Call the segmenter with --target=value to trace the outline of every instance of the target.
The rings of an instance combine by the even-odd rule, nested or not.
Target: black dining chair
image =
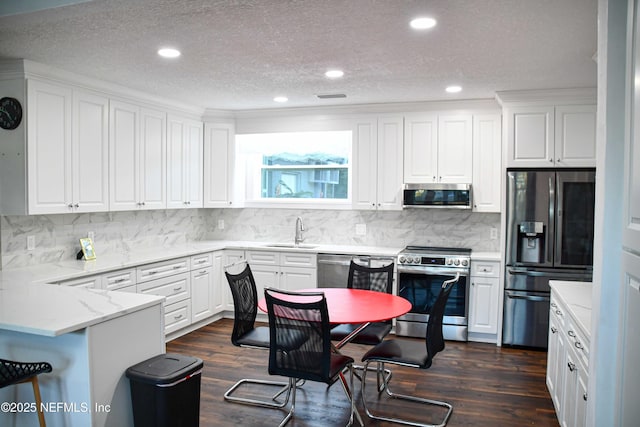
[[[254,277],[248,263],[239,274],[232,274],[225,270],[225,275],[230,287],[234,303],[234,323],[231,338],[232,343],[236,346],[268,350],[270,346],[269,328],[265,326],[255,326],[255,321],[257,314],[257,291]],[[284,382],[244,378],[237,382],[225,392],[224,399],[231,402],[273,408],[283,408],[287,403],[290,390],[288,381]],[[281,388],[269,401],[252,398],[233,396],[234,392],[244,384],[276,386]],[[284,402],[278,402],[277,398],[286,391],[287,395]]]
[[[392,294],[394,263],[381,267],[371,267],[360,265],[351,260],[349,271],[347,287],[351,289],[361,289],[387,293]],[[375,322],[370,324],[356,335],[351,341],[358,344],[375,345],[381,342],[390,332],[392,328],[391,320],[383,322]],[[348,324],[341,324],[331,329],[331,339],[334,341],[341,341],[354,331],[360,325]]]
[[[43,427],[46,425],[42,408],[42,403],[38,380],[39,374],[52,372],[52,365],[46,362],[21,362],[3,359],[0,359],[0,389],[10,385],[31,382],[34,394],[36,406],[36,411],[38,415],[39,425]]]
[[[384,341],[367,352],[362,359],[365,367],[362,382],[362,395],[363,405],[368,416],[373,419],[408,425],[426,427],[442,427],[446,425],[451,415],[453,408],[451,404],[415,396],[399,394],[392,392],[389,387],[389,382],[385,379],[384,389],[389,397],[438,406],[447,410],[444,420],[438,424],[430,424],[373,414],[367,405],[366,396],[366,373],[370,363],[377,363],[379,372],[387,364],[392,364],[421,369],[427,369],[431,367],[433,359],[437,353],[445,349],[445,342],[443,336],[442,325],[445,307],[452,289],[459,279],[459,274],[455,278],[444,282],[430,314],[425,337],[425,341],[420,341],[404,339],[392,339]]]
[[[290,410],[278,426],[283,427],[294,416],[296,400],[296,381],[300,379],[325,383],[330,385],[340,378],[340,375],[346,367],[350,374],[350,390],[343,388],[350,401],[350,417],[347,425],[353,425],[355,409],[353,394],[353,358],[332,351],[330,339],[330,326],[326,300],[323,293],[298,293],[266,288],[265,293],[269,322],[270,333],[269,374],[289,377],[289,385],[292,390]],[[299,343],[291,334],[293,330],[305,335],[304,343]]]

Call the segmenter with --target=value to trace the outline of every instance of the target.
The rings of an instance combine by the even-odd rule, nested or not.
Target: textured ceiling
[[[495,92],[504,90],[595,87],[597,64],[592,58],[596,50],[597,0],[206,0],[96,0],[67,6],[0,17],[0,58],[24,58],[201,107],[228,110],[459,99],[493,98]],[[419,33],[409,28],[408,21],[418,15],[431,15],[439,21],[436,28]],[[183,52],[178,60],[158,58],[155,50],[163,46],[175,46]],[[344,79],[328,81],[322,73],[331,68],[344,69]],[[465,89],[459,94],[445,94],[444,87],[455,82]],[[319,100],[316,94],[345,93],[348,98]],[[288,104],[275,104],[272,99],[277,95],[289,96]]]

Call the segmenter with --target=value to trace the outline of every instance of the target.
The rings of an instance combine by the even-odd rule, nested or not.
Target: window
[[[238,161],[244,166],[247,192],[246,196],[247,202],[256,201],[279,203],[316,203],[329,204],[350,201],[350,179],[352,131],[323,131],[321,132],[298,132],[236,135]]]

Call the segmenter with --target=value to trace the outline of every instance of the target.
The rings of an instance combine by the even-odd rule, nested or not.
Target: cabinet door
[[[554,106],[544,106],[534,107],[514,107],[505,110],[507,119],[506,128],[507,150],[506,167],[554,167]]]
[[[405,116],[404,129],[404,183],[427,183],[436,182],[437,178],[438,154],[438,117],[434,114],[411,114]]]
[[[230,207],[233,203],[231,190],[233,181],[232,179],[234,155],[234,136],[235,132],[233,124],[221,123],[205,123],[204,148],[204,207],[209,207],[213,208],[222,207]]]
[[[143,109],[140,114],[141,118],[140,155],[140,164],[139,168],[140,182],[140,199],[142,209],[162,209],[166,208],[166,113],[159,111]]]
[[[280,288],[284,290],[295,291],[303,289],[313,288],[317,288],[317,272],[316,268],[288,267],[281,267],[280,276]]]
[[[570,106],[556,106],[555,111],[555,159],[556,166],[563,167],[596,167],[596,105],[572,105]]]
[[[202,122],[188,120],[185,124],[185,135],[186,164],[185,189],[187,204],[189,208],[203,208],[203,181],[204,177],[203,172],[203,126]]]
[[[402,210],[403,161],[403,117],[382,117],[378,119],[377,164],[377,209],[386,210]]]
[[[560,358],[558,341],[561,331],[558,326],[555,314],[553,308],[550,313],[549,324],[547,363],[546,382],[548,390],[557,409],[558,396],[557,383],[558,379]]]
[[[470,299],[471,303],[469,315],[469,331],[478,333],[497,334],[498,311],[499,289],[499,279],[486,277],[471,277]]]
[[[108,138],[109,102],[108,98],[76,90],[73,97],[73,126],[72,144],[73,166],[72,173],[74,210],[81,212],[104,212],[109,210],[109,142]]]
[[[377,143],[378,135],[377,120],[374,118],[358,120],[354,125],[353,136],[353,149],[352,182],[353,193],[352,197],[354,209],[367,210],[372,210],[376,209],[377,197],[377,167],[378,163],[377,156]]]
[[[226,279],[224,276],[224,251],[217,251],[212,254],[212,265],[213,273],[212,271],[213,305],[214,314],[219,313],[225,310],[225,290],[229,289]]]
[[[214,314],[214,292],[212,280],[213,274],[213,270],[210,266],[206,268],[197,269],[191,272],[191,311],[192,321],[194,322],[206,319],[210,317]]]
[[[566,354],[566,362],[564,365],[564,390],[562,396],[562,406],[560,422],[561,426],[566,427],[577,427],[575,423],[576,407],[577,403],[576,398],[577,394],[578,374],[578,362],[570,345],[568,344]]]
[[[116,101],[110,101],[109,159],[110,183],[109,189],[110,195],[110,211],[138,209],[141,202],[139,194],[139,144],[140,132],[139,128],[140,118],[140,109],[134,105]]]
[[[501,160],[502,156],[501,145],[501,114],[489,114],[473,116],[473,175],[472,186],[473,210],[477,212],[501,212]]]
[[[438,117],[438,161],[437,176],[438,182],[449,183],[472,183],[473,155],[473,146],[472,115],[443,115]]]
[[[72,149],[71,145],[72,103],[72,89],[39,81],[29,80],[27,84],[28,95],[27,108],[27,154],[28,176],[28,214],[65,213],[72,211]]]
[[[257,296],[259,300],[264,297],[264,289],[269,287],[276,288],[280,287],[280,266],[262,265],[251,265],[251,269],[256,283]]]
[[[185,124],[182,119],[169,116],[167,123],[168,130],[167,135],[167,208],[183,208],[187,207],[187,197],[185,193],[186,187],[184,180],[186,175],[185,169],[187,165],[186,158]]]

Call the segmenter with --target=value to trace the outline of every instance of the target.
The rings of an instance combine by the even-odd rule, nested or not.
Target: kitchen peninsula
[[[165,351],[162,304],[164,299],[160,296],[88,289],[37,283],[39,274],[35,268],[29,276],[18,272],[0,272],[0,352],[6,358],[18,361],[46,361],[52,364],[53,372],[39,376],[40,386],[47,424],[51,426],[122,426],[133,425],[129,385],[123,374],[127,367]],[[37,415],[16,404],[15,411],[0,411],[0,425],[36,426]],[[17,385],[0,389],[0,402],[34,403],[33,390],[27,385]]]

